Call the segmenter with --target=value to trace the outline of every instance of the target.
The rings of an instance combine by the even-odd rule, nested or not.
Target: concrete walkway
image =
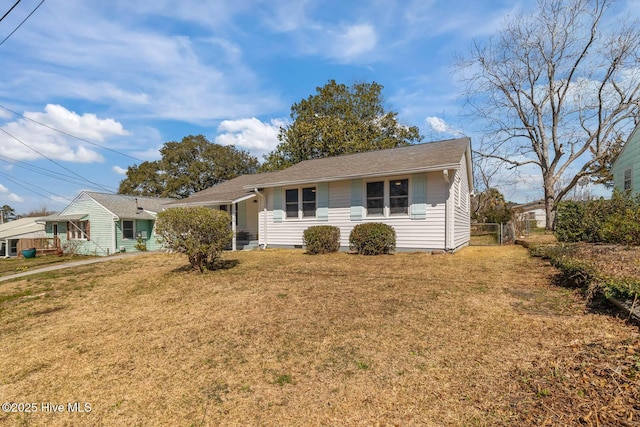
[[[128,258],[134,256],[151,253],[152,252],[131,252],[124,254],[93,258],[84,260],[61,263],[39,268],[5,276],[0,277],[0,282],[6,281],[44,272],[53,271],[68,268],[85,265]]]

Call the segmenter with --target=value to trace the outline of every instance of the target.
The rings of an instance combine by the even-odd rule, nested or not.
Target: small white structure
[[[40,218],[28,217],[6,222],[0,225],[0,257],[9,257],[18,255],[18,244],[20,239],[33,238],[41,238],[46,236],[44,225],[37,222]]]
[[[546,228],[546,214],[545,205],[543,200],[539,200],[532,202],[513,206],[512,209],[515,214],[518,215],[518,219],[521,221],[529,221],[529,223],[535,222],[535,226],[538,228]]]

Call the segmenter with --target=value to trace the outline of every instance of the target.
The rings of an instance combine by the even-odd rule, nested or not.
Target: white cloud
[[[363,55],[374,51],[377,45],[377,34],[375,28],[369,24],[358,24],[344,28],[330,40],[331,44],[328,49],[328,56],[337,59],[345,61],[352,61]]]
[[[286,121],[279,119],[274,119],[269,123],[265,123],[255,118],[250,118],[235,120],[225,120],[218,126],[217,131],[219,135],[215,138],[215,142],[222,145],[232,145],[250,151],[252,154],[260,157],[265,154],[273,150],[278,144],[278,135],[280,127],[286,125]]]
[[[127,135],[121,124],[110,118],[106,119],[99,119],[95,114],[87,114],[79,115],[59,105],[48,104],[43,112],[25,112],[24,116],[30,120],[23,118],[7,123],[0,127],[0,154],[19,160],[31,160],[38,159],[44,156],[58,160],[85,163],[100,162],[104,160],[101,154],[85,143],[51,129],[54,128],[67,133],[87,140],[103,142],[110,137]]]
[[[4,185],[0,184],[0,194],[2,194],[3,198],[5,198],[12,202],[23,202],[24,198],[14,193],[10,192],[10,190],[6,187]]]
[[[438,133],[443,133],[453,135],[463,135],[463,132],[456,129],[447,123],[442,119],[438,117],[431,116],[424,119],[431,128],[433,130]]]
[[[112,171],[120,175],[126,175],[127,171],[127,169],[116,165],[112,167]]]

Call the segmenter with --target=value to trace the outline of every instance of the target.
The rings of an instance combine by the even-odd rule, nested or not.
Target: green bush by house
[[[337,252],[340,247],[340,229],[334,226],[325,225],[321,226],[313,226],[306,229],[303,234],[303,242],[309,254],[320,254],[333,252]]]
[[[366,223],[355,226],[350,234],[349,241],[351,249],[356,251],[360,254],[367,255],[372,255],[387,254],[395,250],[396,244],[396,234],[394,228],[388,225],[381,223]]]
[[[203,207],[187,207],[183,208],[172,208],[157,214],[156,230],[161,240],[169,249],[186,254],[192,267],[202,272],[208,269],[214,269],[216,262],[224,249],[228,247],[231,242],[233,235],[230,224],[231,220],[230,215],[226,212]]]

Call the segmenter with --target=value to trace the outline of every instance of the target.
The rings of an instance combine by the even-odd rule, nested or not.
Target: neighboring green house
[[[640,124],[632,132],[626,142],[622,150],[617,157],[612,166],[612,171],[614,179],[614,189],[622,192],[629,190],[632,194],[636,194],[640,193]]]
[[[141,242],[146,245],[147,250],[156,250],[162,248],[156,238],[154,225],[157,212],[162,210],[161,205],[173,201],[173,199],[161,198],[140,197],[84,191],[79,195],[62,211],[58,214],[48,216],[41,219],[45,224],[46,235],[50,238],[59,238],[61,247],[74,246],[76,253],[90,255],[104,256],[119,252],[137,251],[136,245]]]

